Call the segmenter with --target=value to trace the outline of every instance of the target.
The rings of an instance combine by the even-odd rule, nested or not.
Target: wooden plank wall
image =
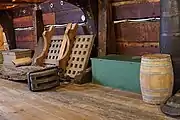
[[[84,15],[82,11],[77,7],[73,5],[66,2],[63,2],[62,4],[61,0],[48,0],[50,1],[41,4],[40,6],[43,12],[43,20],[45,25],[62,25],[70,22],[77,23],[81,23],[83,22],[81,18],[82,15]],[[13,22],[15,30],[15,33],[17,48],[27,48],[34,49],[34,43],[33,34],[32,30],[17,30],[17,28],[23,28],[32,27],[33,23],[32,22],[32,7],[30,6],[28,7],[19,8],[14,10],[13,11],[13,15],[14,17]],[[65,29],[63,28],[56,28],[55,35],[63,35]],[[78,34],[84,34],[83,28],[80,26],[79,25]]]
[[[161,17],[160,16],[160,4],[159,0],[113,0],[112,4],[113,8],[113,17],[115,24],[116,43],[117,51],[118,54],[133,55],[142,55],[145,53],[158,53],[159,51],[159,33],[160,23],[158,20],[150,21],[142,21],[142,19],[157,18]],[[133,21],[126,21],[128,20],[135,20]],[[138,21],[141,20],[140,22]]]
[[[160,25],[159,21],[152,21],[130,22],[122,22],[122,20],[137,20],[146,18],[146,19],[154,17],[160,17],[160,5],[159,0],[112,0],[113,14],[113,19],[115,23],[116,45],[116,50],[118,54],[135,55],[141,55],[145,53],[155,53],[159,52],[159,29]],[[61,0],[51,0],[40,5],[43,12],[43,18],[45,25],[50,24],[56,24],[61,25],[70,22],[83,22],[80,17],[84,14],[79,8],[66,2],[62,3]],[[14,10],[14,28],[28,27],[32,26],[32,7],[26,7],[24,8]],[[25,30],[17,31],[16,29],[15,33],[17,48],[29,48],[34,49],[34,45],[33,34],[32,30]],[[57,29],[55,34],[63,34],[64,30],[63,28]],[[78,34],[84,34],[83,28],[79,26]]]

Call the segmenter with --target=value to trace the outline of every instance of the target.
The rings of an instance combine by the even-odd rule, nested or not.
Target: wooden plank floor
[[[75,85],[62,86],[56,89],[50,91],[33,93],[29,91],[26,84],[22,83],[13,82],[5,80],[0,79],[0,120],[174,120],[167,117],[162,114],[157,106],[153,106],[149,105],[143,103],[140,96],[135,94],[124,92],[90,84],[85,85],[81,86]]]

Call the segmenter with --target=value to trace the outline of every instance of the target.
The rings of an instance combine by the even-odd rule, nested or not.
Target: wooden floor
[[[29,91],[26,84],[13,82],[5,80],[0,79],[0,120],[172,120],[162,114],[157,106],[146,105],[141,101],[141,97],[138,95],[130,93],[127,93],[120,91],[93,85],[90,84],[81,86],[74,85],[62,86],[54,90],[44,92],[34,93]]]

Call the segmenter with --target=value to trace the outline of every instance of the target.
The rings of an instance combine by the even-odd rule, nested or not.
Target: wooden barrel
[[[140,82],[142,97],[144,102],[152,104],[159,104],[172,95],[173,86],[174,82],[174,77],[172,64],[170,55],[166,54],[149,54],[142,56],[141,60],[140,75]]]

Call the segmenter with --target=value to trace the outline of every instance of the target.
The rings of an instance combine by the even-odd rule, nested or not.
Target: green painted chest
[[[136,56],[132,56],[116,55],[109,55],[111,56],[106,56],[98,58],[91,58],[92,65],[92,69],[93,83],[111,87],[113,88],[117,88],[123,90],[138,93],[140,93],[140,82],[139,78],[140,70],[140,64],[141,58]]]

